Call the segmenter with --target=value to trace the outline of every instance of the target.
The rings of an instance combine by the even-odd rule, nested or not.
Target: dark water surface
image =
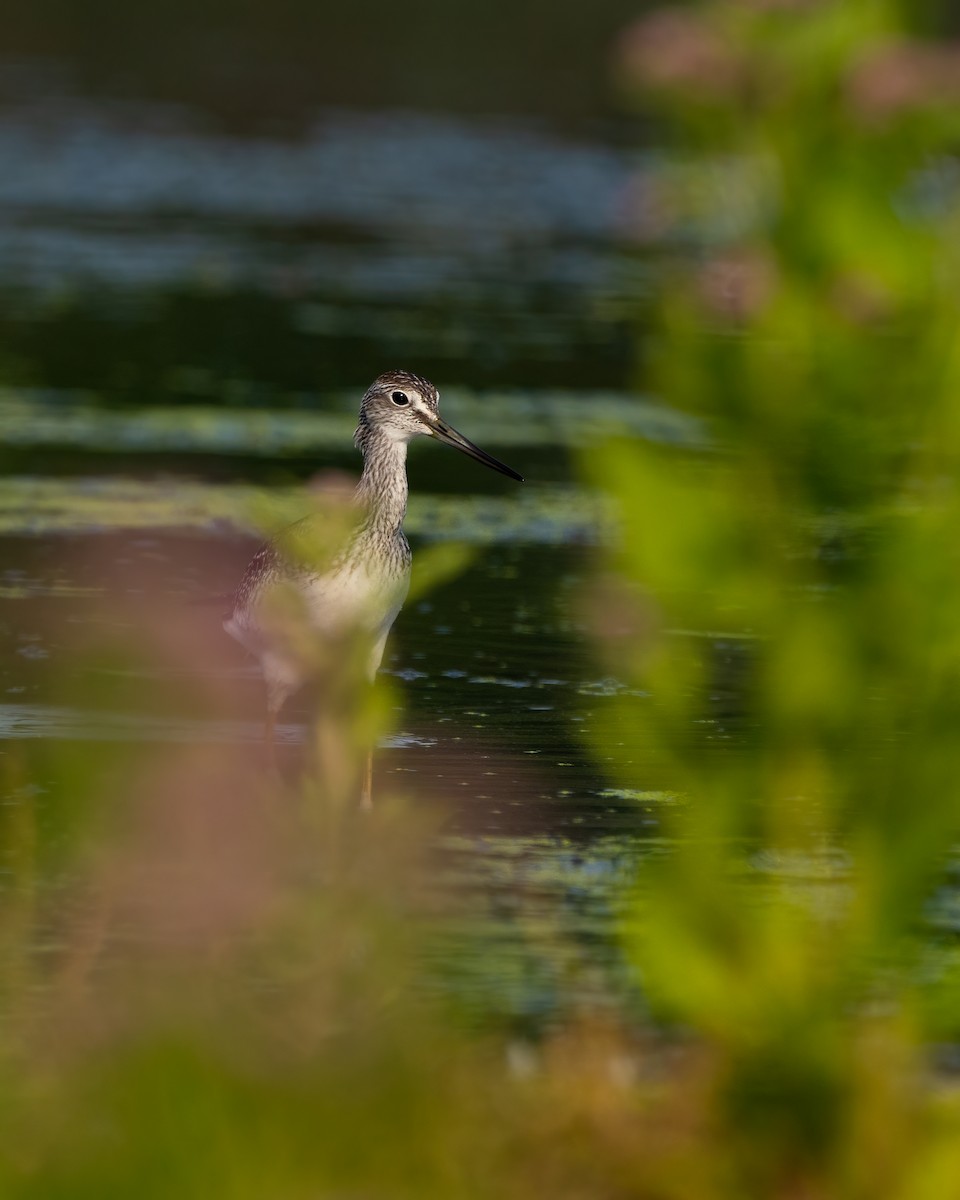
[[[447,918],[438,935],[436,974],[480,1020],[498,1014],[533,1022],[568,1004],[617,993],[626,982],[615,945],[616,915],[639,856],[659,847],[661,813],[672,797],[652,789],[641,795],[647,775],[637,762],[637,795],[615,790],[588,745],[597,724],[615,720],[611,702],[626,686],[598,667],[579,617],[579,591],[595,554],[590,545],[541,545],[508,541],[482,547],[466,573],[402,612],[383,667],[395,689],[395,730],[380,751],[377,790],[403,795],[439,814],[437,884],[448,893]],[[262,686],[255,666],[224,637],[217,607],[185,608],[199,577],[230,586],[255,542],[234,532],[205,536],[150,530],[5,537],[0,544],[0,746],[9,763],[28,753],[40,791],[33,800],[43,810],[45,789],[56,785],[59,748],[68,743],[95,747],[101,757],[174,753],[188,744],[250,748],[262,739]],[[136,616],[141,596],[144,606],[168,606],[172,626],[189,614],[202,648],[191,663],[157,661],[149,647],[140,658],[136,642],[150,631]],[[231,715],[214,717],[202,706],[193,718],[183,696],[212,684],[231,693]],[[133,650],[106,662],[96,647],[113,643],[117,611],[124,613]],[[292,748],[303,739],[306,703],[294,701],[278,734]],[[77,652],[78,636],[95,647],[89,659]]]
[[[246,747],[259,740],[262,697],[255,669],[220,631],[219,610],[185,604],[202,591],[230,591],[256,543],[255,527],[272,528],[320,468],[358,469],[350,441],[358,396],[374,374],[397,365],[432,376],[442,389],[445,416],[528,477],[522,490],[436,447],[418,447],[411,459],[411,541],[461,540],[476,549],[465,573],[402,612],[383,667],[396,689],[396,730],[382,751],[377,784],[442,811],[437,878],[451,896],[451,924],[437,939],[436,977],[476,1012],[536,1020],[573,999],[595,1001],[626,984],[614,942],[619,898],[641,855],[657,851],[666,796],[637,753],[635,787],[616,790],[590,747],[592,732],[617,720],[613,702],[626,686],[593,654],[581,602],[610,514],[576,481],[575,452],[619,430],[659,440],[697,440],[699,430],[633,392],[633,329],[644,276],[622,242],[633,192],[643,181],[636,161],[614,142],[570,132],[537,117],[339,107],[314,110],[281,133],[228,127],[180,100],[116,99],[46,85],[30,63],[8,70],[0,118],[0,728],[0,754],[9,764],[26,752],[37,766],[40,808],[58,745],[87,744],[111,754],[205,742]],[[139,608],[189,622],[197,652],[190,664],[137,645]],[[222,720],[179,703],[195,687],[219,687],[236,702]],[[93,650],[121,628],[133,650],[108,665]],[[302,736],[303,709],[292,704],[280,736],[292,744]]]
[[[435,445],[412,448],[409,531],[416,555],[443,541],[463,542],[474,554],[464,572],[401,612],[382,668],[393,695],[394,730],[380,751],[376,785],[435,815],[435,883],[440,901],[427,979],[474,1018],[535,1032],[556,1015],[640,1000],[621,942],[622,917],[642,891],[644,863],[669,850],[670,812],[678,803],[631,728],[618,728],[626,684],[593,647],[585,601],[613,515],[578,479],[578,453],[611,435],[699,445],[705,432],[638,390],[645,360],[644,306],[655,280],[634,235],[658,236],[657,173],[669,169],[617,111],[611,46],[644,3],[475,0],[330,5],[284,0],[265,5],[97,0],[14,1],[0,54],[0,796],[7,817],[29,804],[39,832],[83,823],[84,772],[104,778],[103,806],[129,763],[161,764],[187,747],[221,746],[244,763],[259,753],[263,695],[255,667],[220,630],[221,607],[188,601],[233,588],[262,533],[293,519],[317,473],[359,469],[351,438],[359,395],[376,374],[398,366],[427,375],[441,387],[445,417],[528,479],[520,488]],[[822,863],[751,860],[755,873],[828,893],[843,884],[843,861],[828,854]],[[737,704],[720,679],[711,718],[690,731],[691,756],[725,745]],[[714,195],[686,197],[702,228],[750,220],[721,179]],[[958,909],[954,879],[936,898],[934,926],[955,941]],[[708,637],[732,680],[743,648],[722,636],[689,629],[671,635]],[[280,738],[295,755],[308,715],[301,699],[285,712]],[[600,731],[625,770],[614,780],[595,745]],[[670,237],[691,236],[680,217]]]

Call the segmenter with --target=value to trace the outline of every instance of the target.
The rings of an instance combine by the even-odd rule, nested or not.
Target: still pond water
[[[436,379],[447,419],[528,477],[522,490],[435,446],[417,447],[411,461],[410,541],[461,540],[475,549],[466,571],[402,612],[383,666],[397,688],[396,729],[382,753],[378,786],[418,796],[443,808],[441,884],[450,891],[452,922],[444,937],[459,950],[438,972],[478,1014],[536,1021],[571,1002],[597,1001],[630,985],[616,949],[617,906],[640,858],[661,846],[660,814],[671,801],[637,755],[633,788],[616,790],[589,749],[592,730],[615,719],[611,702],[627,685],[598,663],[585,630],[581,598],[609,517],[576,480],[575,453],[618,430],[657,440],[696,441],[700,432],[666,409],[629,392],[634,304],[645,282],[621,238],[628,196],[644,178],[637,164],[615,146],[564,140],[533,124],[327,110],[297,139],[213,134],[179,109],[25,97],[0,113],[0,384],[0,751],[8,760],[24,745],[160,746],[207,740],[243,744],[260,737],[257,672],[222,636],[216,610],[195,612],[211,657],[194,665],[241,697],[233,719],[188,718],[165,703],[169,676],[189,674],[184,665],[77,666],[76,638],[141,604],[179,614],[203,590],[230,591],[256,543],[257,503],[289,497],[322,468],[357,470],[350,441],[358,394],[379,371],[399,365]],[[302,712],[292,705],[282,734],[299,738]]]

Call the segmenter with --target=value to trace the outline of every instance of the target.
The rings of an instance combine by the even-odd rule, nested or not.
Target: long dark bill
[[[436,417],[430,422],[430,426],[437,438],[444,443],[457,449],[486,466],[519,482],[523,482],[523,476],[508,466],[478,447],[440,418]]]

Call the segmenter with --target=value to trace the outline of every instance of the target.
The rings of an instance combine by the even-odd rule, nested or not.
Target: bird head
[[[523,481],[523,477],[506,465],[479,448],[442,419],[439,412],[439,391],[430,381],[408,372],[392,371],[380,375],[367,390],[362,400],[355,442],[363,453],[374,437],[406,444],[416,436],[429,436],[457,449],[486,466],[518,481]]]

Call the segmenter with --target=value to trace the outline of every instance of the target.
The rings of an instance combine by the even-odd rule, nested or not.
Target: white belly
[[[387,564],[381,560],[370,570],[362,552],[341,560],[322,576],[293,571],[268,579],[224,624],[225,630],[259,658],[267,683],[271,711],[278,711],[285,697],[304,684],[309,674],[303,641],[304,621],[324,639],[335,640],[359,633],[369,645],[368,673],[372,681],[383,657],[387,636],[405,600],[409,585],[409,553]],[[296,595],[283,598],[283,589],[291,589]],[[291,607],[289,602],[299,597],[300,604]]]
[[[297,585],[305,599],[311,624],[319,631],[331,634],[350,627],[367,631],[379,637],[391,627],[405,599],[409,586],[409,569],[396,576],[386,577],[368,571],[363,564],[346,564],[339,569],[324,576],[303,578]]]

